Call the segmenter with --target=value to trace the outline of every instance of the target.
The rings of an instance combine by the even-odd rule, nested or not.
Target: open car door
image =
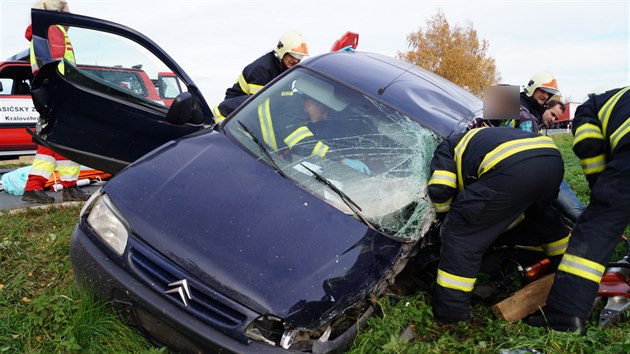
[[[32,82],[32,98],[40,117],[38,132],[34,136],[35,141],[81,164],[113,174],[145,154],[169,141],[203,129],[203,121],[211,122],[212,113],[198,89],[187,74],[158,46],[145,36],[124,26],[103,20],[69,13],[38,10],[32,10],[33,36],[35,56],[42,66]],[[76,63],[51,59],[48,37],[49,28],[62,25],[66,28],[75,53]],[[173,99],[162,100],[151,80],[157,80],[159,73],[170,72],[181,84],[183,91]],[[95,65],[102,69],[94,71]]]

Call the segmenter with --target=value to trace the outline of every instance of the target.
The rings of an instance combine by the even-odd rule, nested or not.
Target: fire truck
[[[581,103],[579,102],[565,102],[565,111],[563,115],[552,123],[550,127],[552,129],[563,129],[567,128],[574,117],[576,109]]]

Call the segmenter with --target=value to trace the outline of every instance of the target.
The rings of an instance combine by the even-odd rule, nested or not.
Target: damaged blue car
[[[116,175],[84,205],[71,242],[71,258],[77,283],[113,305],[123,318],[157,343],[182,352],[338,352],[349,348],[358,328],[373,312],[371,300],[387,292],[410,260],[432,241],[434,212],[426,193],[432,152],[443,137],[464,131],[470,122],[481,114],[483,102],[453,83],[409,63],[378,54],[361,52],[334,52],[307,59],[266,86],[218,125],[203,124],[212,121],[211,110],[191,78],[163,51],[144,35],[118,24],[73,14],[32,10],[34,40],[45,44],[48,26],[68,25],[78,64],[66,62],[63,75],[58,69],[59,62],[51,61],[45,45],[35,47],[37,57],[45,64],[33,81],[33,98],[41,117],[35,140],[82,164]],[[147,73],[174,72],[184,90],[169,107],[82,70],[80,64],[141,66]],[[108,45],[108,58],[99,57],[93,45]]]

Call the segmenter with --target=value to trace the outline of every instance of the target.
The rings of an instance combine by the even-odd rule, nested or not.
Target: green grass
[[[588,328],[586,336],[545,330],[531,327],[521,322],[510,324],[505,321],[498,320],[487,306],[474,305],[472,309],[473,321],[470,325],[465,324],[441,326],[434,323],[430,303],[430,294],[418,293],[412,296],[380,299],[377,305],[382,315],[371,318],[366,326],[362,328],[351,349],[350,353],[498,353],[502,350],[507,350],[532,349],[545,353],[630,353],[630,322],[625,322],[613,328],[605,329],[598,327],[599,308],[593,312],[592,317],[587,324]],[[565,179],[583,203],[588,203],[589,197],[588,185],[581,171],[579,161],[572,152],[571,147],[573,139],[570,134],[562,134],[553,137],[563,156],[565,163]],[[400,340],[400,335],[408,325],[416,332],[413,340]],[[626,251],[621,245],[611,260],[618,260]],[[625,234],[630,235],[630,227],[626,227]]]
[[[69,256],[69,239],[77,220],[80,207],[58,207],[45,209],[28,209],[14,214],[0,213],[0,346],[0,353],[144,353],[167,352],[162,348],[155,348],[137,332],[120,322],[109,307],[77,289],[74,284]],[[596,318],[590,319],[587,336],[582,337],[572,334],[549,332],[519,323],[511,324],[496,319],[488,307],[479,305],[473,307],[473,322],[469,325],[438,326],[433,322],[430,305],[430,296],[424,293],[406,297],[385,297],[377,301],[380,315],[372,317],[366,326],[362,328],[351,349],[351,353],[497,353],[503,349],[519,349],[530,348],[550,353],[630,353],[630,321],[610,329],[598,328]],[[569,134],[554,137],[565,158],[566,169],[565,178],[583,202],[588,202],[588,188],[577,161],[570,149],[572,139]],[[414,330],[415,338],[409,341],[399,339],[400,334],[408,325]]]
[[[0,235],[0,353],[49,353],[58,352],[83,353],[158,352],[138,333],[120,322],[109,308],[93,299],[89,294],[79,292],[74,284],[69,256],[69,239],[77,220],[80,207],[57,207],[44,209],[31,208],[15,213],[0,213]]]

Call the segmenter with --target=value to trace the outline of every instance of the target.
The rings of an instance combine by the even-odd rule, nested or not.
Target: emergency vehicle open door
[[[140,33],[121,25],[99,19],[62,12],[32,10],[33,36],[33,48],[40,68],[32,83],[32,98],[40,117],[38,133],[34,135],[34,140],[81,164],[113,174],[145,154],[166,142],[203,129],[203,121],[211,121],[211,111],[198,89],[187,74],[157,45]],[[52,60],[49,45],[49,28],[62,25],[66,29],[74,51],[76,62]],[[164,100],[153,83],[160,73],[171,72],[184,91],[174,98]]]

